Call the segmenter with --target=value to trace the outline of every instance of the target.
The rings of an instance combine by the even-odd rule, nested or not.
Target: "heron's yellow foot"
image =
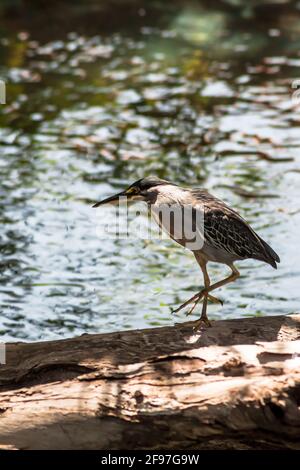
[[[187,316],[191,314],[198,303],[203,297],[207,296],[208,299],[214,303],[219,303],[223,306],[223,301],[213,296],[206,291],[206,289],[202,289],[199,293],[196,294],[181,305],[178,308],[171,310],[172,315],[173,314],[177,313],[191,303],[194,302],[194,303],[191,309],[187,312]]]
[[[222,307],[223,305],[223,301],[220,299],[211,295],[212,294],[208,294],[207,298],[213,303],[219,303]]]
[[[191,315],[197,305],[201,299],[201,297],[200,297],[197,299],[196,300],[190,309],[186,312],[186,316],[187,316]]]
[[[171,311],[172,315],[173,314],[177,313],[188,305],[193,302],[196,304],[200,301],[204,294],[203,293],[204,289],[186,301],[177,308]]]
[[[203,327],[212,327],[212,325],[210,321],[208,320],[207,316],[203,316],[205,317],[202,317],[198,320],[194,322],[193,330],[196,332],[200,330],[202,326]]]
[[[191,308],[190,308],[186,314],[186,316],[187,316],[191,315],[199,301],[202,299],[202,296],[205,296],[205,293],[201,292]],[[211,301],[213,303],[220,303],[223,307],[223,301],[215,297],[210,294],[207,294],[207,299]]]

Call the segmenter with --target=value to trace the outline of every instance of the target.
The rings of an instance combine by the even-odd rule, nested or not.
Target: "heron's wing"
[[[162,229],[166,233],[173,239],[190,250],[198,250],[202,249],[204,242],[204,213],[203,208],[195,208],[190,205],[184,206],[177,203],[169,205],[152,206],[151,212],[155,220]]]
[[[211,246],[225,251],[240,258],[253,258],[264,261],[276,268],[276,262],[280,261],[279,257],[269,245],[265,241],[261,239],[243,218],[234,210],[228,206],[222,201],[209,194],[208,192],[201,190],[195,190],[194,197],[202,202],[204,209],[204,227],[205,241]]]

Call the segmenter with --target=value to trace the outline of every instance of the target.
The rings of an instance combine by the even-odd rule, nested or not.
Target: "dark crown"
[[[139,180],[132,184],[132,187],[137,187],[141,190],[147,190],[153,187],[155,187],[161,185],[165,185],[165,184],[177,186],[175,184],[170,182],[166,180],[161,179],[154,176],[149,176]]]

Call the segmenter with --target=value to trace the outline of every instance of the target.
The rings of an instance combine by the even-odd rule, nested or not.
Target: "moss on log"
[[[300,315],[237,319],[214,322],[213,327],[194,336],[190,323],[177,324],[173,327],[167,327],[93,335],[84,335],[72,339],[33,343],[8,343],[6,365],[0,366],[0,447],[24,449],[257,449],[300,448]]]

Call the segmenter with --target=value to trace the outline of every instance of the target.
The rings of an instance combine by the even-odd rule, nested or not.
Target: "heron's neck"
[[[149,202],[154,205],[171,204],[182,204],[186,203],[186,190],[182,188],[172,185],[162,185],[157,188],[153,188],[153,194],[152,201]]]

